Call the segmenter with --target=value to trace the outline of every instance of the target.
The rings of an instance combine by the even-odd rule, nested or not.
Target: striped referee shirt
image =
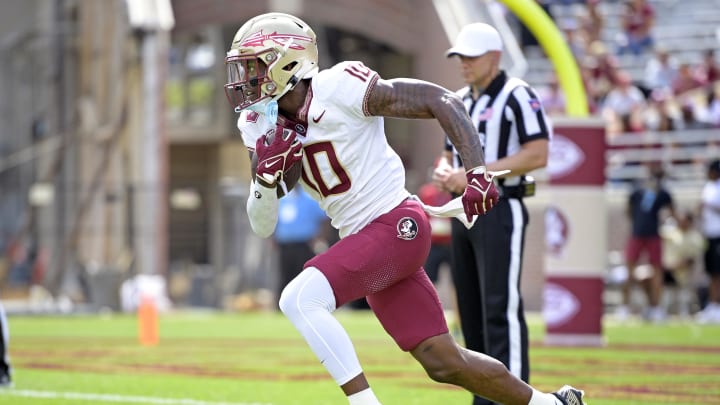
[[[505,72],[501,71],[492,81],[485,92],[478,99],[473,99],[471,90],[469,86],[460,89],[457,94],[461,96],[472,121],[478,131],[479,138],[484,151],[485,163],[490,163],[518,152],[523,144],[538,139],[550,139],[552,135],[552,127],[539,99],[531,87],[525,82],[517,78],[509,78]],[[447,137],[444,149],[452,152],[455,167],[461,167],[462,163],[458,152]],[[520,185],[521,176],[512,176],[498,180],[500,185]]]

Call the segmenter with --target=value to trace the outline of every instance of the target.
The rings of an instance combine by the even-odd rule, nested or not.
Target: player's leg
[[[368,386],[350,338],[331,312],[346,303],[387,288],[411,274],[422,265],[430,246],[430,231],[426,216],[420,205],[415,202],[405,202],[392,211],[378,218],[359,232],[342,239],[325,252],[308,261],[305,270],[284,289],[281,298],[280,307],[301,333],[312,349],[348,397],[351,403],[378,403]],[[363,402],[355,402],[356,395],[360,395]]]
[[[556,396],[539,392],[511,374],[501,362],[488,356],[460,347],[448,332],[441,305],[435,289],[423,270],[419,269],[414,275],[403,280],[388,288],[368,297],[368,301],[383,326],[393,338],[401,349],[409,351],[424,368],[430,377],[435,381],[459,386],[478,396],[509,405],[517,404],[526,405],[561,405],[565,403]],[[578,397],[578,405],[582,392],[567,387],[564,392],[557,395],[574,395]]]
[[[448,333],[428,338],[410,352],[422,365],[430,377],[438,382],[456,385],[464,388],[474,394],[492,401],[510,405],[515,404],[528,405],[533,394],[532,388],[510,373],[508,369],[499,361],[486,355],[468,350],[459,346]]]
[[[661,301],[663,289],[663,283],[664,277],[661,259],[662,255],[662,242],[660,237],[651,237],[646,240],[648,259],[652,269],[649,281],[649,286],[648,297],[649,307],[646,316],[647,319],[655,322],[663,321],[666,317],[666,313],[664,309],[661,305]]]
[[[621,302],[616,311],[616,316],[621,320],[625,320],[630,316],[631,312],[630,306],[632,289],[635,283],[634,273],[641,251],[642,244],[638,238],[631,236],[627,242],[625,249],[625,260],[627,272],[626,280],[621,284]]]
[[[359,393],[369,389],[369,385],[364,375],[352,343],[348,335],[342,326],[331,313],[337,308],[334,293],[326,277],[316,267],[308,267],[284,288],[279,305],[284,314],[288,317],[304,338],[312,350],[347,396]],[[371,404],[380,403],[376,402],[356,402]]]

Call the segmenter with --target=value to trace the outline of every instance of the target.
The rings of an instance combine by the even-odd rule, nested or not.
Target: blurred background
[[[386,78],[409,77],[432,81],[454,90],[462,86],[456,62],[443,56],[462,24],[481,20],[497,26],[506,45],[503,64],[510,74],[522,77],[538,90],[550,117],[564,118],[567,107],[555,68],[536,38],[502,2],[477,0],[266,0],[3,0],[0,6],[0,295],[8,311],[50,312],[134,310],[141,292],[159,295],[164,307],[199,307],[235,310],[275,307],[271,291],[277,277],[276,246],[253,235],[244,213],[249,179],[249,160],[234,123],[236,118],[223,93],[225,79],[224,56],[234,33],[248,18],[269,11],[291,12],[308,22],[318,34],[321,69],[343,60],[361,60]],[[667,184],[679,207],[693,210],[698,203],[708,160],[720,157],[720,109],[717,58],[720,0],[694,0],[691,7],[681,0],[537,0],[559,29],[579,68],[591,116],[603,120],[608,148],[604,153],[608,231],[586,236],[607,245],[609,284],[630,225],[623,210],[633,183],[647,178],[651,165],[662,165],[667,175]],[[388,139],[406,163],[408,191],[416,192],[442,148],[445,136],[434,121],[386,120]],[[545,247],[543,213],[549,199],[546,172],[537,172],[538,196],[527,201],[531,211],[523,284],[527,310],[541,310]],[[655,13],[647,28],[648,42],[628,41],[640,22],[629,23],[635,2],[647,4]],[[612,102],[630,86],[642,92],[643,98]],[[693,277],[700,290],[707,281],[699,268]],[[618,298],[609,287],[605,296],[609,307]]]

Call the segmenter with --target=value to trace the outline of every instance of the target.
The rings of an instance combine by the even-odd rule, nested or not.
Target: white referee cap
[[[456,55],[471,57],[475,57],[480,56],[490,51],[502,51],[503,47],[502,41],[500,35],[496,29],[489,24],[481,23],[472,23],[463,27],[458,35],[454,46],[446,51],[446,56],[449,57]]]

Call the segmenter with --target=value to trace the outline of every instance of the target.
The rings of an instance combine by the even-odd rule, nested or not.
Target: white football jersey
[[[333,225],[343,237],[357,232],[376,218],[394,208],[411,194],[405,189],[405,172],[401,159],[388,143],[384,131],[384,118],[369,115],[366,104],[369,90],[379,78],[377,73],[358,62],[342,62],[329,69],[323,70],[312,79],[306,103],[298,113],[300,120],[308,123],[306,128],[298,128],[298,138],[302,142],[304,150],[302,183],[306,191],[316,199],[331,219]],[[241,113],[238,123],[245,146],[254,150],[256,140],[270,128],[263,115],[247,111]]]

